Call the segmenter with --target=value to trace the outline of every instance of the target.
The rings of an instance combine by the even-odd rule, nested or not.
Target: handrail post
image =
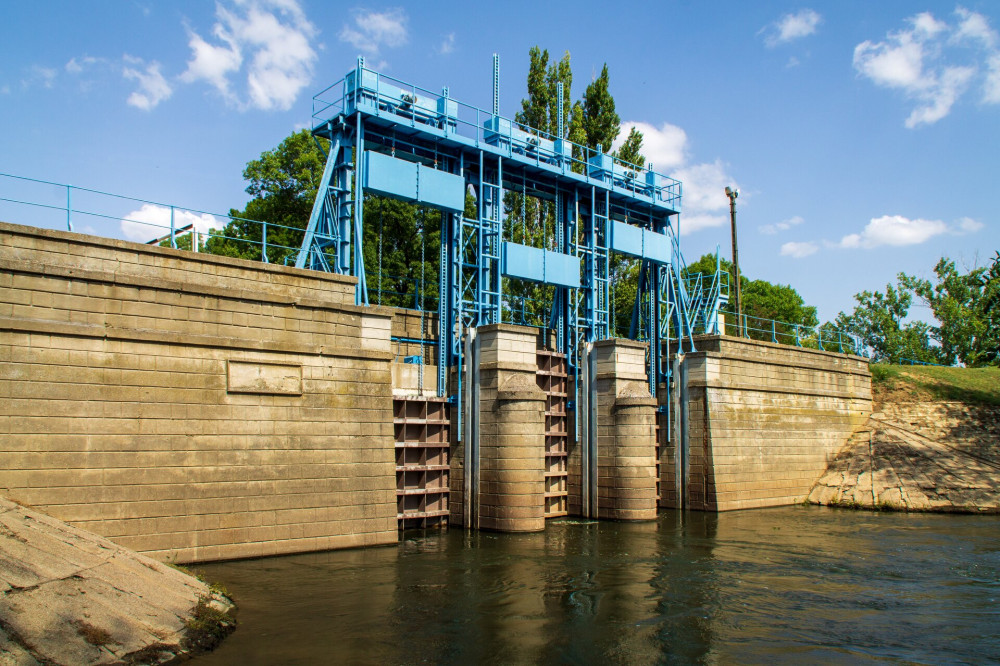
[[[177,247],[175,235],[175,209],[172,204],[170,207],[170,244],[171,248],[176,249]]]
[[[67,229],[72,232],[74,230],[73,227],[71,215],[72,210],[71,201],[71,195],[72,185],[66,185],[67,199],[67,204],[66,208],[67,212]]]
[[[267,222],[266,220],[262,222],[262,261],[265,263],[269,263],[267,252]]]

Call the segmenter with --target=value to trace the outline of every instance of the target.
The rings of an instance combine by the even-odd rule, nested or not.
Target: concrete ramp
[[[810,503],[825,505],[895,510],[974,513],[1000,513],[1000,442],[998,420],[1000,409],[948,403],[904,403],[884,406],[872,415],[865,429],[853,437],[834,459],[809,496]]]
[[[157,663],[184,653],[187,624],[200,600],[214,604],[223,612],[231,605],[215,599],[206,584],[175,569],[34,510],[0,499],[0,664],[97,664],[126,662],[142,650],[145,659],[135,663]]]

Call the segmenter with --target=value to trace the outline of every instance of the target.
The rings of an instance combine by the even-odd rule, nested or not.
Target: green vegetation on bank
[[[890,401],[902,402],[923,401],[951,401],[975,404],[1000,405],[1000,367],[969,368],[903,365],[892,365],[874,362],[871,366],[874,398],[877,402]]]
[[[920,362],[946,365],[963,364],[968,367],[1000,366],[1000,251],[996,251],[989,265],[973,267],[962,273],[953,261],[943,257],[934,268],[934,281],[899,273],[897,285],[887,284],[885,293],[865,291],[854,296],[858,304],[850,315],[841,311],[835,322],[837,327],[857,335],[874,361],[884,363]],[[910,320],[908,316],[915,295],[930,309],[937,325]]]

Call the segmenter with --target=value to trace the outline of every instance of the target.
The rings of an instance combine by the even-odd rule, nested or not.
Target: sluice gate
[[[683,278],[684,261],[676,231],[681,207],[681,183],[647,168],[627,163],[603,149],[570,143],[562,85],[558,91],[558,130],[552,135],[502,116],[499,109],[500,59],[493,57],[492,108],[488,111],[456,101],[447,87],[436,93],[368,69],[363,59],[340,81],[314,97],[313,135],[329,142],[325,171],[296,266],[357,276],[356,303],[371,303],[364,257],[365,204],[370,197],[388,197],[440,212],[440,245],[429,250],[440,258],[434,336],[421,339],[433,345],[433,357],[422,346],[416,362],[422,363],[419,396],[432,384],[434,396],[451,406],[450,493],[410,487],[436,471],[400,464],[400,525],[423,524],[443,511],[437,501],[463,505],[462,525],[480,525],[480,508],[492,511],[499,530],[534,512],[524,507],[508,515],[487,502],[522,501],[526,486],[508,487],[504,483],[530,483],[527,457],[514,462],[494,458],[481,438],[486,421],[494,431],[482,436],[503,438],[504,417],[483,415],[485,403],[522,421],[500,448],[504,453],[533,437],[527,421],[535,406],[512,407],[513,389],[491,386],[488,400],[481,395],[484,380],[520,378],[528,354],[508,368],[494,358],[506,349],[483,349],[473,331],[489,331],[489,340],[498,339],[492,327],[512,324],[531,325],[531,366],[538,366],[527,402],[540,401],[542,423],[539,484],[543,516],[598,515],[615,467],[596,440],[611,436],[596,398],[601,382],[619,385],[618,378],[598,375],[594,344],[622,336],[640,341],[642,351],[628,381],[645,385],[647,398],[670,389],[670,366],[664,362],[664,346],[672,341],[683,351],[694,349],[694,332],[717,333],[719,304],[727,297],[719,279],[691,283]],[[610,270],[616,256],[634,264],[636,292],[627,333],[621,330],[611,304],[614,278]],[[521,464],[517,475],[495,467]],[[647,476],[657,476],[653,451]],[[652,430],[640,437],[655,444],[656,433]],[[400,420],[395,427],[411,428],[411,420]],[[455,473],[469,458],[469,470]]]

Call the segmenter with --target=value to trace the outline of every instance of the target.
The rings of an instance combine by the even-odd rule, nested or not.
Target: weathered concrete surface
[[[139,663],[155,663],[181,654],[186,622],[200,599],[209,599],[212,593],[204,583],[179,571],[41,513],[0,498],[0,664],[102,664],[119,662],[145,648],[151,656]],[[232,606],[216,597],[209,602],[224,610]]]
[[[852,438],[831,463],[826,473],[812,490],[808,500],[817,504],[924,511],[990,513],[1000,512],[1000,408],[949,403],[885,403],[873,414],[865,429]]]
[[[397,541],[390,342],[391,310],[354,306],[355,278],[82,235],[0,223],[0,494],[162,560],[191,562],[393,543]]]
[[[682,484],[688,509],[715,511],[801,504],[838,450],[864,424],[872,410],[871,381],[867,358],[728,336],[704,336],[695,339],[696,352],[686,354],[684,362],[689,368],[688,425],[690,453],[686,484]],[[676,488],[678,454],[676,442],[667,441],[661,448],[661,507],[678,507],[682,500]]]

